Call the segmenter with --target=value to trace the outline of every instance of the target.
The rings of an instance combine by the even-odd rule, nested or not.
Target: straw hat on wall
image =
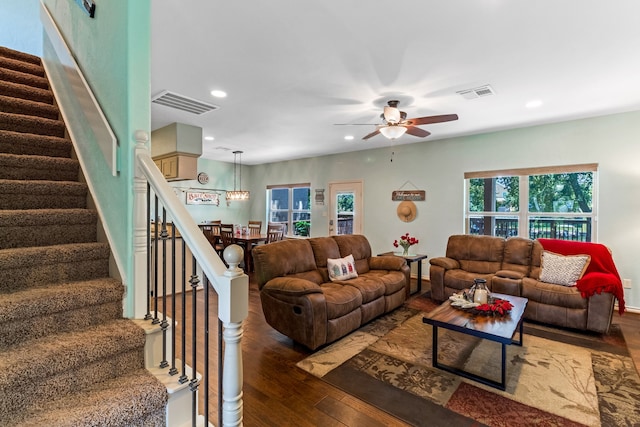
[[[397,215],[400,220],[404,222],[412,222],[415,218],[417,213],[417,209],[415,203],[411,201],[402,201],[397,208]]]

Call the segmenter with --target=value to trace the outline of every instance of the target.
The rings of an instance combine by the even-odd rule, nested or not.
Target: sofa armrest
[[[498,277],[506,278],[511,279],[521,279],[526,276],[523,273],[511,270],[499,270],[494,274]]]
[[[315,293],[322,293],[320,286],[313,282],[296,277],[288,277],[277,277],[272,279],[265,284],[261,290],[270,294],[278,294],[290,296],[292,297],[305,295]]]
[[[406,266],[406,262],[404,258],[395,256],[374,256],[369,259],[369,268],[372,270],[393,270],[400,271],[405,264]]]
[[[433,258],[429,261],[431,265],[435,265],[436,266],[441,267],[446,270],[456,269],[460,269],[460,265],[458,261],[454,259],[446,257],[435,257],[437,258]]]

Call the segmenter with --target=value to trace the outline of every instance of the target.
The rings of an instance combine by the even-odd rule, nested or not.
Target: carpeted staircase
[[[79,180],[79,162],[72,158],[72,149],[39,58],[0,47],[0,426],[165,426],[166,388],[144,368],[145,332],[122,315],[123,284],[109,277],[109,245],[97,242],[97,212],[87,208],[87,186]]]

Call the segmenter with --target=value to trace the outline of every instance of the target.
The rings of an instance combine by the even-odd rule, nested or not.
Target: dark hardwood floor
[[[267,325],[262,312],[257,285],[251,274],[250,279],[249,314],[244,324],[243,348],[244,378],[243,402],[244,406],[244,426],[295,426],[299,427],[310,426],[405,426],[409,425],[374,407],[334,387],[296,367],[296,363],[311,354],[310,350],[293,342]],[[612,322],[620,324],[637,369],[640,365],[640,315],[631,313],[620,316],[616,313]],[[210,292],[209,300],[211,333],[214,338],[217,332],[216,301],[214,292]],[[217,423],[217,411],[215,407],[217,396],[216,383],[210,384],[210,421]],[[217,366],[215,349],[210,356],[210,369],[213,374]],[[204,292],[197,292],[198,307],[204,302]],[[199,351],[197,364],[200,371],[204,354]],[[191,310],[191,294],[187,293],[187,311]],[[177,296],[176,301],[179,308],[181,298]],[[188,335],[187,344],[192,339]],[[170,308],[170,297],[167,302]],[[198,348],[204,347],[199,343]]]

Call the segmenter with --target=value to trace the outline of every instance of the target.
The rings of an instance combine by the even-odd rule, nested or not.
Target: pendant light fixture
[[[226,197],[227,201],[244,200],[249,200],[250,192],[246,190],[242,190],[241,177],[241,156],[244,151],[234,151],[234,191],[226,191]],[[238,171],[236,159],[239,154],[240,159],[239,164],[240,167]],[[239,177],[238,184],[239,189],[237,189],[236,184],[236,177]]]

